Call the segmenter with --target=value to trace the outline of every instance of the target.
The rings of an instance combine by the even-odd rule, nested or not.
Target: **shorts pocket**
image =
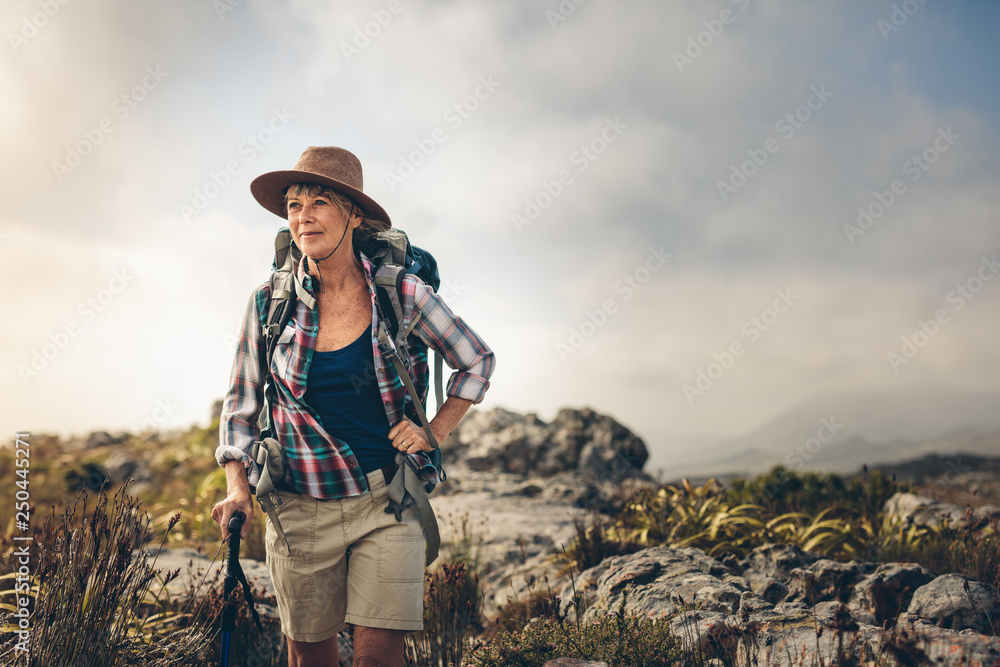
[[[281,504],[276,509],[276,514],[288,541],[291,553],[287,551],[270,518],[266,519],[265,545],[266,549],[266,561],[276,594],[290,600],[315,599],[316,591],[313,557],[315,542],[316,502],[294,494],[280,493]]]
[[[387,488],[372,489],[375,511],[379,527],[376,536],[378,559],[378,582],[383,583],[410,583],[422,581],[424,576],[424,566],[426,546],[418,511],[414,506],[402,512],[402,521],[397,521],[394,514],[383,512],[388,504]]]
[[[403,536],[385,536],[377,541],[378,555],[378,583],[412,583],[422,581],[424,576],[425,543],[418,521],[416,534]],[[400,522],[401,527],[407,525]]]

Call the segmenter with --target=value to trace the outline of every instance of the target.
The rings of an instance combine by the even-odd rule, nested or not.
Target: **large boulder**
[[[934,579],[934,575],[927,569],[917,564],[907,563],[885,563],[879,565],[875,571],[865,577],[855,585],[850,600],[850,605],[863,610],[873,617],[875,624],[880,625],[889,620],[895,618],[909,607],[916,590]]]
[[[938,626],[957,630],[970,629],[983,632],[990,630],[990,618],[1000,613],[1000,596],[996,590],[986,585],[959,574],[945,574],[922,586],[915,591],[908,608],[908,613],[935,622]]]
[[[887,521],[898,521],[904,524],[930,528],[938,528],[944,526],[959,529],[966,527],[970,521],[975,522],[980,521],[998,513],[1000,509],[990,505],[968,508],[911,493],[895,493],[883,506]]]
[[[876,565],[872,563],[860,563],[853,561],[845,563],[828,559],[821,559],[803,568],[797,568],[792,571],[793,580],[787,600],[801,600],[813,604],[830,601],[847,602],[854,586],[863,576],[875,570]]]
[[[574,592],[582,597],[586,610],[582,621],[591,622],[602,616],[617,610],[625,597],[624,612],[654,618],[666,618],[690,606],[697,606],[703,610],[730,614],[738,610],[741,595],[749,589],[741,578],[731,576],[727,568],[697,549],[675,549],[662,546],[644,549],[633,554],[610,557],[576,577],[575,585],[567,584],[560,593],[562,600],[571,600]]]
[[[485,412],[475,411],[467,415],[444,445],[448,461],[475,471],[491,470],[529,476],[552,476],[564,472],[581,473],[605,482],[613,482],[640,475],[649,454],[642,440],[610,416],[600,414],[589,408],[560,410],[552,422],[546,423],[532,413],[522,415],[499,407]]]
[[[977,618],[983,618],[984,609],[995,615],[999,604],[995,591],[969,580],[972,599],[977,601],[966,609],[955,598],[960,590],[964,594],[965,577],[940,577],[913,592],[915,587],[932,575],[916,564],[837,563],[793,547],[768,545],[753,552],[741,562],[743,577],[697,549],[647,548],[632,555],[610,557],[576,577],[574,585],[564,585],[559,596],[568,601],[575,591],[582,598],[583,622],[591,622],[617,610],[623,603],[625,612],[655,619],[668,619],[672,631],[688,649],[698,649],[706,659],[736,658],[736,665],[883,664],[890,655],[901,664],[1000,665],[1000,638],[968,631],[945,629],[973,627]],[[828,598],[817,603],[802,598],[774,604],[749,589],[748,581],[772,581],[797,586],[795,580],[810,577],[814,596]],[[911,609],[881,626],[906,601]],[[930,608],[929,598],[946,597],[951,603]],[[968,615],[976,607],[981,617]]]

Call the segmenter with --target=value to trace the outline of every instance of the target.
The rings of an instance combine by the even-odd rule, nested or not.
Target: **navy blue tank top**
[[[362,470],[366,474],[393,462],[396,453],[388,437],[389,425],[374,370],[373,348],[369,330],[366,329],[354,342],[343,348],[331,351],[314,351],[307,381],[307,389],[304,397],[306,404],[313,408],[326,432],[350,446]]]

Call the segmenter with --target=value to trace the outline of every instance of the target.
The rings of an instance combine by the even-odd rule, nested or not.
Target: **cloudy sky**
[[[0,259],[6,272],[1,432],[81,432],[206,423],[211,403],[225,392],[239,318],[251,290],[266,278],[277,219],[254,203],[247,185],[260,172],[291,168],[306,145],[347,146],[363,159],[368,191],[417,244],[432,250],[439,260],[446,299],[495,349],[499,363],[484,407],[502,406],[551,418],[559,407],[588,405],[615,416],[661,450],[688,449],[698,436],[731,436],[749,431],[801,401],[824,394],[941,386],[981,391],[1000,390],[1000,274],[998,49],[994,33],[1000,9],[994,2],[682,2],[389,0],[366,3],[236,1],[10,0],[0,11],[7,43],[0,51]]]

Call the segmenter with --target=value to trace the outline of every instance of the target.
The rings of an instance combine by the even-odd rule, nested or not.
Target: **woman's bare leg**
[[[355,625],[353,634],[354,658],[354,667],[404,667],[404,645],[405,631],[365,627]]]
[[[287,638],[289,653],[289,667],[340,667],[338,637],[335,635],[329,639],[319,642],[299,642]]]

